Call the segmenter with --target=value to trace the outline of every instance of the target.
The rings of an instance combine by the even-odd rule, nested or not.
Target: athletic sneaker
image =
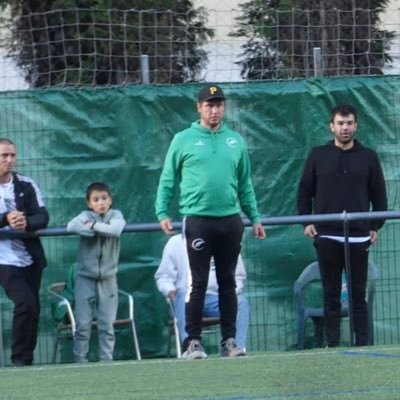
[[[32,365],[32,361],[30,359],[29,361],[27,360],[13,359],[11,365],[13,367],[19,367],[30,366]]]
[[[246,354],[245,350],[237,346],[237,345],[234,338],[228,338],[226,341],[222,342],[221,347],[221,356],[226,357],[234,357],[245,356]]]
[[[74,360],[75,363],[87,363],[88,361],[89,360],[85,357],[78,357],[76,356]]]
[[[185,359],[187,360],[204,359],[208,356],[207,355],[199,340],[195,339],[194,339],[190,341],[188,346],[184,354],[185,354]]]

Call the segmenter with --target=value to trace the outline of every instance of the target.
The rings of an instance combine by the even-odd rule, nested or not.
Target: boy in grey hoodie
[[[105,183],[95,182],[86,187],[86,198],[88,210],[83,211],[69,222],[66,230],[80,235],[77,269],[75,280],[75,303],[76,331],[74,337],[73,351],[76,362],[87,362],[87,356],[89,345],[94,306],[97,313],[97,322],[99,338],[99,360],[104,361],[112,361],[115,341],[114,326],[118,304],[117,269],[120,250],[120,236],[126,223],[120,211],[111,209],[112,199],[110,189]]]

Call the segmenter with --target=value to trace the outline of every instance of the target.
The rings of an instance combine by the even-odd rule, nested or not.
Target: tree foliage
[[[126,0],[0,0],[0,7],[11,9],[12,42],[9,47],[9,52],[23,72],[27,82],[33,87],[96,85],[107,85],[127,83],[137,83],[141,81],[140,55],[148,55],[151,83],[178,83],[196,80],[207,59],[207,53],[200,47],[213,37],[213,30],[206,27],[207,13],[203,7],[194,8],[191,0],[141,0],[133,2]]]
[[[240,4],[241,14],[237,19],[237,28],[230,36],[247,38],[243,47],[242,60],[237,63],[241,66],[241,76],[249,80],[308,77],[314,74],[313,48],[321,48],[323,71],[325,76],[342,75],[362,75],[381,74],[385,62],[391,61],[388,52],[393,33],[379,28],[379,15],[389,0],[251,0]]]

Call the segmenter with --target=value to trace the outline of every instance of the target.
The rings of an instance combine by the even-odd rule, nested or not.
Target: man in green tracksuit
[[[221,356],[238,356],[245,355],[245,351],[237,346],[234,339],[236,332],[237,299],[235,289],[235,269],[241,248],[241,242],[244,228],[240,213],[241,209],[252,222],[254,236],[260,239],[264,239],[266,235],[261,223],[251,179],[250,163],[245,142],[241,135],[229,129],[222,121],[225,108],[225,97],[221,88],[213,84],[207,84],[201,90],[198,96],[197,108],[200,117],[199,121],[192,123],[191,127],[176,134],[170,145],[165,161],[158,188],[156,203],[156,214],[162,230],[167,234],[173,234],[172,224],[167,211],[174,193],[175,184],[179,184],[180,191],[179,208],[184,218],[183,230],[186,240],[190,266],[188,297],[186,305],[186,329],[188,336],[182,346],[189,359],[205,358],[206,354],[201,344],[201,319],[208,279],[211,256],[215,259],[221,318]]]

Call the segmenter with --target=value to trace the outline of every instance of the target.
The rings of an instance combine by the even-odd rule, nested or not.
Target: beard
[[[342,144],[347,144],[353,141],[354,139],[355,134],[354,133],[350,133],[345,135],[341,135],[343,134],[336,135],[336,139]]]

